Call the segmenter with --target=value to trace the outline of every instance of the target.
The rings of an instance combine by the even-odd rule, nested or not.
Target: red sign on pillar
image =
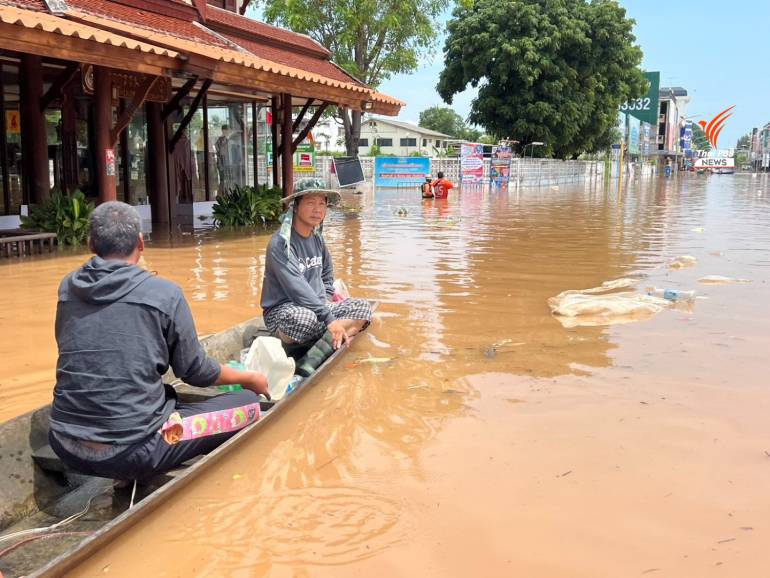
[[[114,177],[116,174],[115,149],[111,148],[107,148],[105,151],[105,166],[106,176],[110,177]]]

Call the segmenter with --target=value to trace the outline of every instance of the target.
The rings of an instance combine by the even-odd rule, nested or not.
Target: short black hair
[[[444,173],[441,171],[440,171],[437,173],[437,177],[440,178],[444,178]]]

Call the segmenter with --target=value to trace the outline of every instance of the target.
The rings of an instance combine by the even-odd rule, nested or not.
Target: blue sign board
[[[680,129],[680,148],[684,153],[686,157],[692,157],[692,142],[693,134],[692,121],[686,121]]]
[[[374,182],[376,187],[383,187],[419,186],[430,173],[430,159],[426,157],[375,157]]]

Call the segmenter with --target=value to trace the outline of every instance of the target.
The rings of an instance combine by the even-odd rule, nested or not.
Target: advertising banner
[[[307,176],[308,175],[313,175],[315,171],[315,148],[314,143],[305,141],[297,147],[294,156],[294,170],[295,174]]]
[[[315,144],[306,140],[298,146],[293,156],[293,169],[295,174],[305,177],[314,175],[315,171],[315,163],[316,157]],[[266,163],[268,171],[271,175],[273,162],[272,147],[272,143],[268,142],[266,146]]]
[[[461,144],[461,183],[466,184],[482,184],[484,179],[483,171],[484,167],[483,158],[483,145],[479,144]]]
[[[683,153],[688,158],[692,157],[692,135],[693,137],[692,121],[686,121],[683,126],[680,127],[680,148]]]
[[[495,184],[500,186],[508,184],[510,177],[510,168],[512,156],[512,151],[510,146],[500,146],[493,147],[490,165],[490,181]]]
[[[426,157],[375,157],[374,180],[374,184],[378,187],[385,187],[418,186],[425,181],[425,177],[430,174],[430,159]]]
[[[640,122],[636,119],[630,119],[629,123],[628,138],[629,136],[628,145],[628,150],[629,154],[636,155],[640,155]]]

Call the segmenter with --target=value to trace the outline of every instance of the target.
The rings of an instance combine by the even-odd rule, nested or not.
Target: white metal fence
[[[517,183],[521,186],[547,186],[571,183],[602,178],[604,170],[604,161],[567,161],[552,159],[513,159],[511,163],[510,178],[511,183]],[[445,177],[457,184],[460,184],[460,158],[431,158],[431,170],[434,178],[439,171],[444,173]],[[337,184],[331,172],[331,157],[317,157],[315,176],[328,182],[331,187]],[[365,180],[372,181],[374,174],[374,157],[360,157]],[[484,159],[484,179],[488,182],[489,177],[490,163],[489,159]]]

